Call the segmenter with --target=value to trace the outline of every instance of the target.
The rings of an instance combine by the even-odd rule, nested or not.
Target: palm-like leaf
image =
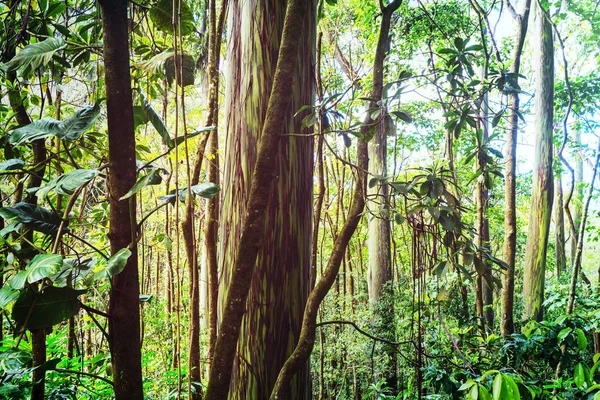
[[[100,106],[98,103],[93,106],[87,106],[80,110],[67,120],[59,121],[52,118],[47,118],[41,119],[25,126],[14,130],[10,137],[11,143],[18,145],[52,136],[60,137],[60,139],[72,141],[79,139],[83,133],[92,127],[100,113]]]
[[[48,64],[56,52],[66,47],[66,44],[63,38],[56,38],[52,37],[40,42],[32,44],[25,47],[13,58],[6,64],[6,69],[10,71],[18,69],[23,66],[27,65],[34,69],[38,68],[40,66]]]

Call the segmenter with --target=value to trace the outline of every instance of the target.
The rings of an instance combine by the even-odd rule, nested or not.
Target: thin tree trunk
[[[553,199],[553,174],[552,167],[553,139],[554,55],[552,27],[547,13],[538,2],[534,2],[534,9],[535,30],[537,43],[535,47],[536,83],[535,109],[536,119],[535,129],[536,147],[534,164],[532,197],[525,258],[524,290],[523,295],[525,306],[523,319],[541,321],[543,317],[543,307],[547,248]]]
[[[117,400],[123,399],[134,400],[143,398],[140,339],[139,287],[137,247],[135,238],[136,216],[136,207],[135,196],[125,200],[119,200],[136,182],[136,160],[128,40],[128,25],[127,0],[100,0],[104,32],[104,54],[109,146],[109,165],[108,188],[110,204],[110,219],[109,240],[112,254],[128,246],[132,253],[123,271],[112,278],[109,308],[109,328],[115,396]]]
[[[207,400],[221,400],[227,398],[230,384],[238,340],[240,336],[240,328],[247,304],[248,294],[251,288],[258,253],[265,243],[264,239],[271,192],[279,179],[275,167],[280,150],[281,127],[285,125],[285,118],[290,102],[290,92],[293,86],[297,68],[296,60],[300,47],[308,0],[289,0],[287,6],[271,94],[269,99],[251,180],[250,190],[245,214],[236,216],[243,219],[240,238],[236,245],[227,292],[215,347],[206,396]],[[310,240],[310,229],[305,236]],[[238,17],[237,13],[232,12],[232,17]],[[223,241],[227,235],[222,235]],[[281,287],[277,289],[285,292]]]
[[[368,153],[367,144],[360,138],[357,142],[357,169],[352,202],[345,221],[335,241],[331,255],[323,275],[310,293],[305,310],[299,342],[280,372],[270,397],[272,400],[285,398],[291,382],[295,374],[303,368],[309,358],[315,343],[317,313],[321,303],[335,281],[348,244],[358,225],[365,206],[366,184],[366,171],[368,167]],[[375,108],[382,95],[383,85],[383,67],[386,54],[387,35],[393,14],[401,4],[402,0],[395,0],[382,10],[382,18],[373,69],[373,85],[371,96],[370,108]],[[369,130],[373,125],[374,121],[368,116],[365,122],[361,127],[361,133],[365,138],[369,134]]]
[[[506,136],[506,141],[504,158],[506,163],[504,172],[505,180],[505,208],[504,227],[505,235],[504,240],[503,257],[508,267],[503,273],[502,286],[502,306],[500,327],[502,336],[508,336],[514,332],[514,284],[517,236],[516,213],[516,169],[517,161],[516,157],[519,117],[519,94],[515,91],[509,93],[508,113],[508,132]],[[518,75],[520,71],[521,58],[529,21],[531,0],[526,0],[521,14],[513,13],[517,24],[517,33],[512,58],[511,73],[516,74],[514,78],[518,84]],[[505,0],[507,7],[511,6],[509,0]]]
[[[567,265],[565,242],[565,234],[563,200],[563,196],[562,179],[561,175],[557,175],[554,180],[555,184],[555,197],[556,195],[554,210],[555,208],[555,216],[554,220],[555,224],[555,237],[556,259],[556,273],[559,278],[566,269]]]
[[[573,191],[574,195],[573,210],[573,223],[571,232],[570,249],[571,253],[570,256],[571,266],[574,263],[578,245],[579,233],[578,229],[580,225],[582,213],[583,191],[583,156],[581,153],[581,134],[579,129],[574,129],[574,145],[577,147],[574,155],[575,161],[575,165],[574,170],[575,178]]]

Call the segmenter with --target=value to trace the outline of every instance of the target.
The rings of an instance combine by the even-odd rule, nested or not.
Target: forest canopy
[[[378,399],[600,399],[600,204],[599,197],[600,3],[596,0],[5,0],[0,7],[0,399]]]

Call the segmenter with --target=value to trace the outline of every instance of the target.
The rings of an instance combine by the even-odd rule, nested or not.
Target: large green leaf
[[[10,348],[0,353],[0,368],[3,372],[8,374],[18,372],[26,368],[30,367],[32,362],[31,353],[26,351],[15,348]]]
[[[41,198],[46,197],[50,191],[55,190],[57,194],[69,195],[73,194],[76,189],[84,185],[93,179],[99,174],[99,170],[78,169],[59,176],[53,179],[45,185],[38,189],[36,195]]]
[[[51,327],[72,317],[78,313],[80,308],[80,304],[77,297],[86,292],[85,290],[78,290],[67,287],[47,287],[42,292],[38,293],[31,289],[27,289],[23,291],[13,307],[12,316],[17,324],[31,330],[43,329]]]
[[[12,207],[6,207],[0,208],[0,216],[6,220],[16,220],[16,221],[24,224],[27,228],[50,235],[54,235],[58,232],[61,222],[61,218],[56,212],[32,205],[32,204],[21,202]],[[63,231],[67,231],[66,225],[68,221],[66,221],[63,228]]]
[[[0,162],[0,171],[9,171],[18,169],[22,169],[24,165],[24,161],[19,159],[9,159],[2,162]]]
[[[174,149],[175,145],[165,124],[146,97],[140,92],[141,101],[147,118],[155,129],[158,132],[166,146],[170,149]]]
[[[46,118],[35,121],[30,124],[14,130],[10,137],[10,142],[17,145],[52,136],[55,136],[63,140],[73,141],[79,139],[81,135],[91,128],[100,114],[100,106],[98,102],[93,106],[87,106],[81,109],[68,119],[60,121],[52,118]]]
[[[157,176],[160,180],[160,170],[156,169],[152,169],[147,173],[136,181],[136,182],[128,192],[118,200],[123,200],[127,199],[131,197],[140,191],[145,187],[149,185],[155,184]]]
[[[62,266],[63,260],[61,256],[56,254],[38,254],[29,262],[24,270],[20,271],[10,279],[9,284],[14,289],[20,289],[24,288],[26,283],[33,283],[49,277],[58,272]]]
[[[111,277],[118,274],[123,271],[126,265],[128,260],[132,253],[128,248],[123,248],[117,252],[112,256],[110,258],[107,262],[106,270],[108,277]]]
[[[19,291],[13,288],[10,285],[6,284],[1,287],[0,289],[0,309],[2,309],[12,302],[16,300],[19,296]]]
[[[174,49],[168,49],[155,55],[148,60],[139,62],[134,64],[135,67],[149,72],[153,74],[157,74],[162,75],[164,74],[165,65],[166,61],[174,57]]]
[[[191,191],[194,195],[209,199],[211,199],[220,191],[220,187],[212,182],[207,182],[196,185],[191,186]],[[176,195],[175,194],[175,190],[173,190],[167,195],[159,196],[159,199],[168,201],[172,204],[175,204]],[[179,195],[180,201],[184,202],[189,190],[185,188],[183,189],[179,189]]]
[[[13,58],[6,64],[6,69],[9,71],[18,69],[23,66],[27,65],[34,69],[38,68],[39,66],[48,64],[48,63],[56,52],[66,47],[66,44],[63,38],[59,38],[52,37],[40,42],[32,44],[25,47]]]
[[[167,33],[173,34],[173,0],[158,0],[154,6],[150,10],[150,18],[157,28]],[[191,34],[195,28],[195,24],[192,11],[185,1],[175,2],[177,8],[175,11],[175,15],[181,15],[181,26],[180,33],[184,36]],[[181,4],[181,10],[179,10],[179,4]]]

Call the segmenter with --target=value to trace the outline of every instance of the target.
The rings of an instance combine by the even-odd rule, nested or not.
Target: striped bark
[[[295,346],[299,335],[304,308],[310,287],[310,258],[312,226],[313,176],[313,141],[311,137],[280,136],[277,154],[271,167],[277,179],[268,190],[266,225],[262,246],[258,252],[238,341],[229,393],[231,399],[260,399],[268,397],[281,367]],[[286,2],[275,0],[249,0],[232,3],[229,24],[231,31],[228,47],[228,64],[226,98],[226,147],[224,159],[223,198],[220,226],[219,262],[221,271],[219,309],[223,312],[243,227],[240,222],[248,211],[252,176],[256,165],[259,143],[274,80],[286,10]],[[303,27],[293,84],[289,92],[284,94],[290,100],[279,134],[302,133],[301,121],[304,114],[294,119],[294,114],[304,105],[314,103],[315,3],[310,0]],[[308,398],[310,394],[308,367],[298,375],[290,392],[293,398]]]
[[[535,113],[536,117],[535,130],[535,155],[533,177],[533,184],[525,259],[524,290],[523,294],[525,306],[523,319],[541,321],[543,317],[543,310],[546,258],[553,199],[553,173],[552,169],[553,137],[554,54],[552,28],[547,12],[543,10],[538,2],[534,2],[534,31],[536,35],[535,51],[536,79]]]

